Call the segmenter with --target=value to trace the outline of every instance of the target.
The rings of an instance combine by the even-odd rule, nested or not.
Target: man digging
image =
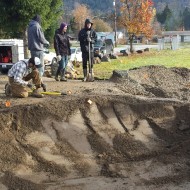
[[[42,82],[41,83],[41,78],[38,69],[39,68],[43,67],[42,66],[38,57],[33,57],[26,61],[22,60],[14,64],[10,70],[9,70],[8,74],[9,84],[8,82],[5,86],[5,92],[7,96],[17,97],[20,98],[24,98],[28,97],[29,93],[27,89],[28,86],[32,91],[31,96],[39,98],[41,98],[44,96],[43,95],[39,93],[39,88],[41,88]],[[29,83],[28,80],[29,82],[32,78],[32,83],[34,84]],[[30,70],[30,72],[27,71]]]

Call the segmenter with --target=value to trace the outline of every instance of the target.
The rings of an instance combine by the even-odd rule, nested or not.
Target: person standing
[[[78,35],[78,40],[79,40],[82,53],[83,67],[83,71],[84,77],[83,81],[87,81],[87,62],[90,59],[91,63],[91,70],[89,70],[89,73],[93,74],[93,70],[94,52],[94,43],[95,43],[97,39],[97,35],[94,29],[92,29],[93,24],[90,19],[86,19],[85,22],[84,28],[80,30],[79,34]],[[89,47],[89,42],[90,44],[90,50]],[[89,50],[90,52],[90,57],[89,56]]]
[[[71,56],[70,41],[69,36],[67,34],[67,24],[63,22],[62,24],[61,22],[60,28],[56,30],[54,38],[54,48],[57,56],[57,60],[59,64],[56,74],[55,79],[57,81],[59,81],[59,75],[60,73],[61,77],[60,81],[67,81],[66,77],[65,79],[66,68],[68,63],[68,58],[70,54]]]
[[[28,87],[32,89],[33,90],[31,95],[35,97],[41,98],[44,96],[43,95],[39,93],[39,88],[41,88],[41,80],[40,75],[38,69],[42,67],[40,60],[38,57],[33,57],[28,60],[29,61],[22,60],[14,64],[10,70],[9,69],[8,75],[9,83],[6,84],[5,88],[5,92],[7,96],[8,96],[12,95],[13,97],[24,98],[28,97],[28,91],[26,87]],[[29,81],[32,80],[33,84],[32,85]],[[30,71],[32,72],[28,72],[28,69],[32,70]]]
[[[32,57],[38,57],[40,59],[42,66],[41,68],[38,68],[41,78],[42,77],[44,73],[44,45],[45,45],[49,46],[49,42],[46,40],[43,32],[41,26],[41,19],[40,15],[37,15],[33,17],[29,24],[28,29],[28,49],[30,50],[31,56]],[[42,84],[43,90],[46,91],[46,86],[43,82]]]

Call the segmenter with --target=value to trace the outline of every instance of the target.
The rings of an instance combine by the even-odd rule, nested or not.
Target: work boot
[[[83,82],[86,82],[87,80],[87,69],[83,69],[83,73],[84,77]]]
[[[5,88],[5,92],[6,96],[11,96],[12,95],[11,90],[11,85],[8,83],[6,83]]]
[[[59,80],[58,76],[55,76],[55,80],[58,81],[59,81]]]
[[[62,69],[61,72],[61,77],[60,81],[62,81],[66,82],[67,80],[65,77],[65,69]]]
[[[58,67],[58,69],[55,76],[55,80],[58,81],[59,81],[59,76],[58,78],[59,74],[59,71],[60,73],[59,69]]]
[[[31,95],[32,96],[38,98],[43,98],[44,96],[44,95],[40,93],[38,89],[34,89]]]
[[[47,91],[46,84],[42,83],[41,86],[44,92],[46,92]]]

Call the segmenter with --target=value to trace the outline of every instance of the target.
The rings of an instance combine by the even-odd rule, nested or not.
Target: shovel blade
[[[94,74],[92,73],[88,73],[87,78],[87,80],[85,81],[89,82],[93,82],[94,80]]]

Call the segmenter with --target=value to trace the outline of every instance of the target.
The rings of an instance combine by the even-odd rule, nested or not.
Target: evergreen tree
[[[188,8],[185,8],[184,12],[183,13],[183,19],[184,29],[186,30],[190,30],[190,12]]]
[[[159,22],[163,25],[164,25],[166,21],[170,19],[172,15],[172,13],[167,4],[165,8],[163,11],[164,12],[159,13],[158,12],[156,16],[158,21]]]
[[[55,25],[55,23],[61,12],[62,4],[62,0],[45,0],[47,1],[41,0],[1,0],[0,3],[0,23],[2,31],[8,34],[10,37],[15,38],[23,38],[27,27],[30,20],[37,14],[41,15],[42,21],[42,27],[44,30],[51,27],[53,25]]]

